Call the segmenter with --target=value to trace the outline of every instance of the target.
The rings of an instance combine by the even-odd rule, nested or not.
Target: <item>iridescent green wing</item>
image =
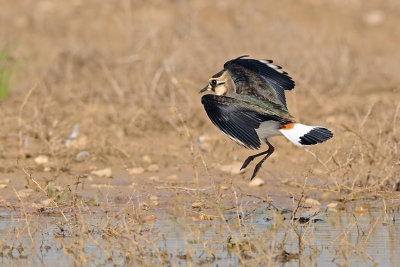
[[[242,59],[244,58],[240,57],[229,61],[224,64],[224,67],[229,73],[236,86],[236,94],[242,94],[253,95],[263,100],[267,100],[276,104],[280,104],[287,109],[285,95],[284,91],[293,89],[295,85],[294,81],[288,76],[286,72],[282,71],[280,67],[272,64],[272,61],[268,60]]]

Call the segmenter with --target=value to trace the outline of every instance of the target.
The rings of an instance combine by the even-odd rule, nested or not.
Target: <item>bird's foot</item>
[[[249,156],[244,162],[241,168],[240,169],[240,170],[244,169],[248,166],[250,162],[254,160],[255,157],[253,156]]]

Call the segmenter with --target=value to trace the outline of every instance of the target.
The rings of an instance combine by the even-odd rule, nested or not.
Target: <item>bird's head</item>
[[[227,71],[222,71],[218,73],[212,76],[213,77],[209,79],[209,84],[199,91],[201,92],[199,93],[207,92],[205,91],[210,91],[216,94],[217,95],[226,95],[229,89],[230,90],[233,85],[232,78],[231,80],[230,76]]]

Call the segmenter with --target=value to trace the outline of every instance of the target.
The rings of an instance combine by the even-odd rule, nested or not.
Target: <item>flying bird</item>
[[[269,141],[270,137],[282,135],[298,146],[314,145],[325,141],[333,137],[332,131],[320,126],[309,126],[296,122],[288,110],[285,97],[285,90],[292,90],[295,86],[294,80],[279,66],[274,65],[272,60],[260,60],[245,58],[249,56],[242,56],[224,63],[224,69],[211,77],[207,86],[202,89],[200,93],[208,91],[212,93],[203,95],[201,101],[210,120],[226,135],[240,145],[250,149],[260,149],[262,140],[268,145],[268,149],[263,152],[249,156],[244,162],[241,169],[246,168],[255,158],[265,155],[255,167],[251,179],[256,176],[264,161],[274,152],[274,148]]]

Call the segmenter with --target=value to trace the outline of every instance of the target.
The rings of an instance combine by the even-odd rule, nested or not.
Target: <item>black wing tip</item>
[[[300,138],[300,139],[299,143],[303,145],[314,145],[318,143],[321,143],[328,140],[333,137],[333,133],[329,130],[327,128],[321,127],[315,127],[309,132]]]
[[[233,105],[230,105],[229,97],[219,96],[211,94],[207,94],[203,96],[201,100],[204,107],[208,116],[214,125],[238,144],[246,148],[251,149],[257,149],[261,147],[261,142],[254,128],[257,128],[259,124],[257,118],[253,118],[246,116],[241,116],[242,113],[238,110],[237,114],[233,113],[228,114],[226,108]]]

